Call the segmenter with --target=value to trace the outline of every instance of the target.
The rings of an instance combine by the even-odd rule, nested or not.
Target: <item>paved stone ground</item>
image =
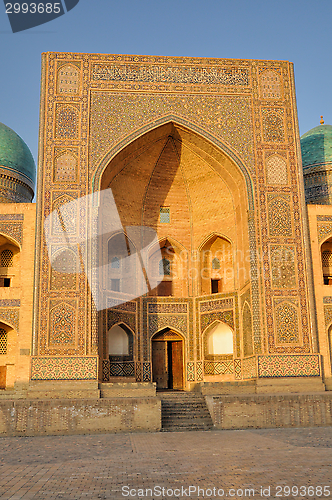
[[[258,499],[300,498],[307,499],[332,498],[327,487],[332,491],[332,427],[320,428],[282,429],[194,432],[65,436],[0,438],[0,499],[47,499],[135,499],[205,498],[249,498],[249,493],[246,489],[255,488],[250,497]],[[288,486],[299,487],[299,494],[295,489],[289,494]]]

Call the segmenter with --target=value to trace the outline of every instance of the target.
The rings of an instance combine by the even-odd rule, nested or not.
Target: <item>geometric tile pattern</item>
[[[195,379],[195,366],[194,362],[188,362],[187,365],[187,381],[194,381]]]
[[[268,158],[266,162],[266,167],[267,183],[273,185],[286,185],[288,181],[287,170],[287,165],[284,159],[277,155],[273,155]]]
[[[76,324],[76,311],[73,307],[68,304],[62,303],[54,307],[50,312],[50,344],[72,344],[75,342]]]
[[[56,138],[70,139],[77,139],[78,135],[79,111],[73,106],[61,106],[59,105],[56,112],[55,133]]]
[[[136,381],[138,382],[142,381],[142,370],[141,363],[137,362],[136,365]]]
[[[213,313],[205,314],[201,316],[201,331],[203,332],[206,328],[209,325],[215,321],[220,321],[227,324],[228,325],[233,329],[234,329],[234,319],[233,310],[228,310],[230,311],[222,311]]]
[[[77,158],[73,154],[69,153],[64,153],[60,155],[55,159],[54,168],[54,182],[75,182],[77,177]]]
[[[19,330],[19,310],[18,308],[14,309],[5,308],[1,308],[0,311],[0,322],[2,321],[12,327],[18,332]]]
[[[295,247],[276,245],[271,245],[270,249],[271,261],[272,283],[272,288],[295,288],[296,286],[295,256]]]
[[[325,324],[327,328],[332,322],[332,305],[325,305],[324,308],[324,314]]]
[[[242,359],[234,359],[234,371],[235,379],[237,380],[242,378],[241,360]]]
[[[31,357],[31,380],[94,380],[98,379],[98,358],[89,356],[85,357],[57,357]]]
[[[272,110],[268,109],[262,109],[263,125],[263,134],[264,142],[284,142],[284,135],[283,118]]]
[[[134,377],[135,373],[134,362],[111,362],[110,365],[110,372],[109,372],[111,377],[115,376],[128,377]]]
[[[150,362],[143,362],[143,382],[150,382],[151,380],[151,366]]]
[[[23,226],[22,222],[7,222],[3,221],[5,222],[0,222],[0,232],[6,236],[12,237],[15,240],[20,244],[22,244],[23,240]]]
[[[247,356],[253,354],[253,350],[252,327],[252,319],[250,307],[247,301],[245,301],[242,312],[242,316],[243,338],[243,344],[244,356]]]
[[[268,205],[269,219],[269,232],[270,236],[292,236],[291,212],[289,203],[285,199],[281,198],[275,198],[270,201]]]
[[[299,338],[298,317],[297,309],[292,303],[283,302],[277,306],[275,311],[276,321],[277,343],[295,343],[299,342]]]
[[[256,378],[257,376],[256,356],[253,356],[248,358],[244,358],[242,361],[243,375],[243,379],[247,379]]]
[[[318,224],[318,236],[319,242],[320,242],[327,237],[327,236],[332,235],[332,222],[328,223],[322,224]]]
[[[229,309],[233,308],[233,298],[229,298],[216,300],[205,301],[201,301],[200,304],[200,312],[205,312],[214,311],[220,309]]]
[[[20,299],[0,299],[0,307],[20,307]]]
[[[320,371],[319,354],[314,354],[312,355],[274,355],[258,356],[258,377],[307,377],[320,376]]]
[[[196,373],[197,381],[202,381],[203,379],[203,363],[202,361],[198,361],[197,363],[196,361]]]
[[[227,360],[223,361],[204,361],[204,374],[207,375],[219,375],[232,374],[234,370],[233,361],[234,360],[225,361]]]
[[[268,71],[261,72],[260,79],[260,94],[263,99],[279,99],[281,96],[281,79],[279,74],[274,71]]]

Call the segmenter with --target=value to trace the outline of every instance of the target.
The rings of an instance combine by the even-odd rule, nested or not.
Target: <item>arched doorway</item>
[[[183,355],[184,351],[183,346],[183,340],[181,336],[170,329],[165,329],[154,336],[152,340],[152,362],[153,380],[157,385],[157,389],[169,389],[182,390],[184,381],[183,372]]]

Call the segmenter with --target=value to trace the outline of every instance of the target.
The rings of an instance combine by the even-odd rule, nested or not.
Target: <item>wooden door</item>
[[[169,342],[172,352],[172,357],[171,355],[172,363],[172,389],[183,390],[183,358],[182,345],[182,341],[175,341]]]
[[[168,389],[168,378],[167,355],[167,341],[152,341],[152,363],[153,377],[153,381],[157,383],[157,389]]]
[[[6,387],[6,375],[7,367],[5,366],[0,366],[0,389],[5,389]]]

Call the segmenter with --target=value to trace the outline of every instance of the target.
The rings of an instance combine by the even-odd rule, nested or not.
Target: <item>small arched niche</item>
[[[321,255],[322,269],[323,279],[324,285],[332,285],[332,237],[327,240],[321,245]]]
[[[112,377],[127,377],[131,378],[135,376],[134,362],[133,357],[133,349],[134,339],[132,331],[124,324],[120,323],[111,327],[107,333],[107,351],[108,355],[107,368],[108,372],[106,378],[104,373],[104,377],[107,381]]]
[[[201,291],[202,295],[230,292],[234,290],[234,280],[233,257],[232,244],[226,239],[217,235],[212,235],[203,245],[200,252],[201,278]]]
[[[0,389],[5,389],[13,386],[14,382],[13,377],[13,369],[15,369],[16,345],[16,332],[13,328],[6,324],[0,321]]]
[[[8,238],[4,235],[0,233],[0,287],[16,287],[20,286],[20,249],[18,245],[12,240]]]
[[[186,262],[186,252],[181,248],[167,238],[159,242],[159,249],[153,248],[149,260],[150,276],[152,277],[151,286],[152,289],[150,293],[151,296],[176,296],[180,297],[184,296],[185,290],[185,284],[183,266],[183,261]]]
[[[214,323],[206,330],[205,335],[205,357],[209,359],[217,357],[224,356],[228,357],[233,356],[233,331],[227,324],[218,321]]]

